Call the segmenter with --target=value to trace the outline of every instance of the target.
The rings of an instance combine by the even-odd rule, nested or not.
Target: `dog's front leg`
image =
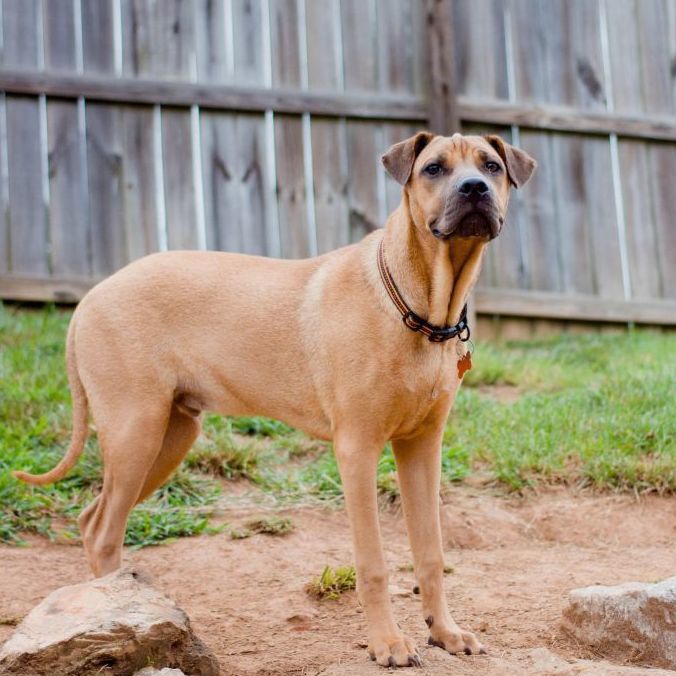
[[[382,449],[382,444],[364,444],[356,438],[338,436],[335,440],[335,452],[339,464],[352,536],[357,574],[357,591],[367,619],[369,644],[368,649],[370,656],[383,666],[410,666],[419,665],[420,661],[414,642],[402,634],[393,617],[388,590],[388,573],[382,550],[378,515],[376,481],[377,462]]]
[[[393,448],[397,465],[403,507],[413,555],[415,572],[422,597],[423,616],[430,630],[429,643],[453,653],[464,652],[468,654],[485,653],[485,650],[473,634],[462,630],[451,617],[443,591],[444,562],[439,512],[440,502],[439,497],[441,462],[441,445],[443,426],[427,431],[412,439],[393,441]]]

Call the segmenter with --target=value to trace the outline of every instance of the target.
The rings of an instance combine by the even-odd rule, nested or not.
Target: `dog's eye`
[[[485,164],[485,169],[490,173],[494,174],[499,172],[500,170],[500,166],[497,162],[490,161]]]
[[[439,175],[442,171],[441,164],[433,163],[426,166],[423,171],[426,174],[433,177]]]

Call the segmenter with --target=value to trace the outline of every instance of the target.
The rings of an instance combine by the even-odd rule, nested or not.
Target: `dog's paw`
[[[367,649],[370,657],[380,665],[386,667],[403,667],[422,666],[422,661],[415,644],[414,641],[401,634],[398,634],[387,638],[371,641]]]
[[[483,655],[488,654],[486,650],[473,633],[464,631],[458,628],[454,630],[450,629],[437,628],[431,625],[431,634],[428,639],[428,644],[432,646],[439,647],[452,654],[463,653],[467,655]]]

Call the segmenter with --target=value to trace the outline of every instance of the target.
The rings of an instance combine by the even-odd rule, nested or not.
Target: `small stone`
[[[633,582],[611,587],[595,586],[573,590],[569,595],[569,603],[563,612],[563,627],[580,641],[593,647],[601,653],[615,659],[672,669],[676,667],[676,576],[655,584]]]
[[[55,674],[85,676],[104,673],[114,676],[133,674],[151,664],[165,676],[176,676],[182,672],[202,676],[218,676],[219,668],[216,659],[193,632],[187,615],[171,600],[156,590],[136,571],[120,570],[102,578],[57,589],[30,612],[0,650],[0,673],[4,676],[14,675],[51,676]]]

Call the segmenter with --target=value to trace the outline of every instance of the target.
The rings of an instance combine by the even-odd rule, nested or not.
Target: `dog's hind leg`
[[[167,429],[171,404],[170,400],[165,403],[158,403],[153,406],[131,406],[128,401],[125,406],[106,407],[104,420],[97,421],[99,440],[104,461],[104,481],[101,493],[92,504],[85,509],[79,520],[84,546],[91,569],[96,576],[101,576],[120,568],[125,530],[129,513],[138,500],[150,472],[161,450]]]
[[[147,476],[136,503],[140,503],[166,482],[188,452],[201,431],[201,422],[198,412],[194,413],[185,412],[175,402],[172,406],[169,422],[164,437],[161,450]]]

